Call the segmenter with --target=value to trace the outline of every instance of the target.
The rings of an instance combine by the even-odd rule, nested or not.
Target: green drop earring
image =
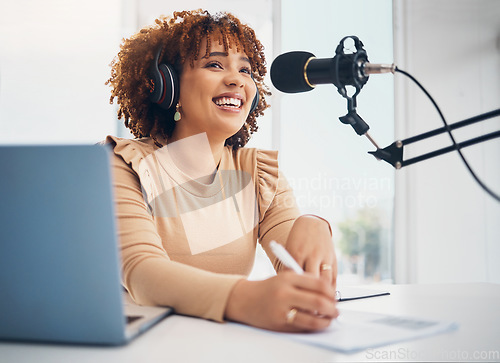
[[[180,107],[179,103],[177,103],[176,107],[176,111],[174,115],[174,121],[178,122],[181,118]]]

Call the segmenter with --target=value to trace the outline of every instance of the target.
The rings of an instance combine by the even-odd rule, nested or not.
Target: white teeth
[[[222,97],[220,98],[214,100],[214,101],[217,105],[221,106],[232,107],[240,107],[242,103],[241,99],[232,98],[228,97]]]

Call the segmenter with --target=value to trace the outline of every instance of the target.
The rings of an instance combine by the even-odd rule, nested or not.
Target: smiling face
[[[222,143],[241,129],[247,118],[251,108],[252,102],[258,90],[251,76],[251,68],[250,63],[245,53],[237,51],[235,44],[225,53],[223,46],[216,37],[211,40],[211,47],[207,57],[205,47],[201,47],[198,59],[194,60],[193,66],[187,61],[180,76],[180,95],[179,100],[182,118],[176,125],[171,140],[177,140],[201,133],[206,133],[211,143]]]

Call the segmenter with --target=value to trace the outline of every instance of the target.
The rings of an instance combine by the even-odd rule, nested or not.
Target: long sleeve
[[[137,145],[114,138],[107,138],[114,148],[114,155],[112,159],[112,167],[114,179],[114,191],[116,203],[116,209],[122,258],[123,284],[137,303],[147,305],[164,305],[173,307],[177,313],[196,316],[223,322],[223,316],[226,303],[232,288],[236,282],[245,277],[240,275],[215,273],[174,261],[168,255],[158,229],[157,222],[148,210],[144,200],[139,178],[133,167],[141,153],[134,149]],[[124,155],[130,161],[124,161]]]

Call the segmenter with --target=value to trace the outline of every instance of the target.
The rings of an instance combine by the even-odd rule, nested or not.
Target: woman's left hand
[[[335,286],[337,275],[337,262],[329,224],[324,220],[318,217],[311,215],[304,215],[296,219],[291,230],[287,240],[286,247],[288,251],[305,271],[314,275],[325,279]]]

